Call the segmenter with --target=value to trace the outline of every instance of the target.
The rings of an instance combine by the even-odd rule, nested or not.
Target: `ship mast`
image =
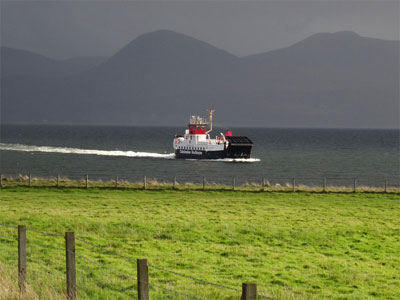
[[[209,112],[209,118],[210,126],[210,130],[209,130],[205,133],[207,134],[211,132],[213,128],[212,123],[212,118],[213,114],[215,111],[214,109],[210,109]]]

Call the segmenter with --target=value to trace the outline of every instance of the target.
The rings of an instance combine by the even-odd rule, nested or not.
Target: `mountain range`
[[[160,30],[139,36],[110,57],[83,57],[65,60],[55,60],[27,51],[1,47],[1,123],[89,124],[142,125],[185,125],[190,115],[206,115],[206,109],[216,108],[215,121],[217,126],[226,127],[244,126],[348,128],[399,128],[399,42],[363,37],[353,32],[317,33],[289,47],[254,55],[240,57],[188,36],[168,30]]]

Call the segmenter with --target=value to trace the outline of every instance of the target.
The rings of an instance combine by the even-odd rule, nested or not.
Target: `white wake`
[[[175,158],[174,153],[164,154],[160,153],[144,152],[126,151],[116,150],[100,150],[84,149],[63,147],[41,146],[28,145],[18,144],[12,144],[0,143],[0,150],[20,151],[27,152],[42,152],[51,153],[74,154],[82,154],[91,155],[110,156],[129,157],[146,158],[154,158],[173,159]]]
[[[215,161],[232,162],[242,162],[247,163],[258,162],[262,161],[258,158],[225,158],[223,159],[216,159]]]
[[[111,156],[122,157],[145,158],[154,158],[171,159],[175,159],[174,153],[164,154],[160,153],[146,152],[126,151],[116,150],[100,150],[86,149],[63,147],[42,146],[15,144],[0,143],[0,150],[31,152],[59,153],[64,154],[77,154],[88,155]],[[230,158],[225,158],[223,159],[186,159],[188,160],[203,161],[226,162],[242,162],[247,163],[258,162],[261,160],[257,158],[236,158],[238,159]]]
[[[224,158],[222,159],[186,159],[184,160],[196,161],[215,162],[233,162],[246,163],[251,163],[258,162],[262,161],[258,158]]]

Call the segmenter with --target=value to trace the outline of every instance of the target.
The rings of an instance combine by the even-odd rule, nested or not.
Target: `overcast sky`
[[[189,35],[240,56],[258,53],[287,46],[318,32],[334,32],[344,30],[354,31],[360,35],[385,39],[400,40],[400,0],[390,1],[381,0],[371,1],[333,1],[329,0],[309,1],[289,1],[285,0],[267,1],[99,1],[92,0],[80,1],[1,1],[1,45],[33,51],[53,58],[66,58],[78,56],[110,56],[132,40],[144,33],[160,29],[168,29]]]

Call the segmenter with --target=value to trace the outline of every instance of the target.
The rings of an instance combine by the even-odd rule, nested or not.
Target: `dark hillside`
[[[316,34],[289,47],[265,53],[239,58],[227,52],[185,35],[166,30],[161,30],[140,36],[128,44],[110,58],[84,71],[72,73],[65,77],[25,76],[21,78],[8,77],[2,79],[2,122],[36,122],[94,124],[183,125],[190,114],[203,114],[210,107],[217,109],[217,124],[224,126],[240,125],[253,126],[306,127],[345,127],[398,128],[399,88],[399,42],[381,40],[363,37],[351,32],[324,33]],[[21,74],[21,69],[9,70],[12,60],[2,64],[2,72]],[[54,62],[42,57],[43,65],[53,66]],[[25,74],[37,67],[27,67]]]

